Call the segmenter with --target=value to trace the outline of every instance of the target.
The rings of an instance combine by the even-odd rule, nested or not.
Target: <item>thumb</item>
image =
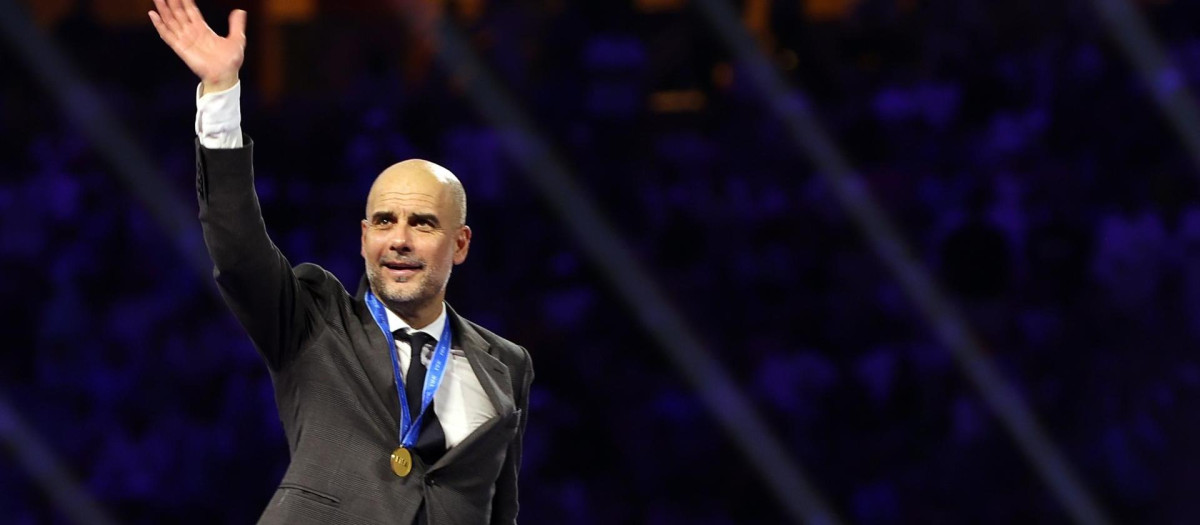
[[[245,31],[247,15],[246,11],[239,9],[234,9],[229,16],[229,31],[228,38],[239,41],[244,47],[246,39]]]

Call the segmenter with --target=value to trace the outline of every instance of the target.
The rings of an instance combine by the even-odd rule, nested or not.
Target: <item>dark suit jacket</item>
[[[411,523],[423,499],[430,524],[514,523],[518,512],[517,487],[532,370],[529,352],[448,310],[455,346],[462,349],[498,414],[430,466],[414,455],[415,467],[407,477],[397,477],[390,469],[389,456],[397,444],[399,408],[387,341],[360,297],[351,296],[333,275],[312,263],[293,268],[268,237],[254,189],[252,165],[253,144],[247,136],[241,149],[209,150],[197,144],[197,191],[204,237],[215,266],[214,273],[220,292],[268,364],[291,457],[289,467],[259,523]]]

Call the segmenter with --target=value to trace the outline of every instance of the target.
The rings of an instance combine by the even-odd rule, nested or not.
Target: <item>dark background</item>
[[[1200,205],[1196,165],[1088,0],[747,0],[730,4],[760,50],[807,103],[921,264],[972,327],[988,360],[1036,418],[1106,516],[1119,522],[1188,522],[1197,518],[1200,310]],[[870,523],[1063,522],[1071,518],[840,204],[826,182],[696,6],[681,0],[446,0],[449,19],[498,81],[491,87],[516,101],[694,332],[785,448],[779,463],[802,469],[832,511],[846,521]],[[156,36],[146,16],[150,1],[55,0],[18,3],[26,24],[45,36],[114,119],[64,106],[10,33],[0,51],[0,353],[0,438],[0,522],[51,523],[72,521],[38,481],[40,468],[62,466],[67,475],[46,483],[79,488],[120,523],[246,523],[257,518],[289,461],[265,367],[217,295],[201,260],[177,248],[197,236],[192,132],[196,79]],[[358,221],[372,177],[392,162],[416,156],[442,163],[464,180],[474,235],[469,261],[455,269],[448,300],[464,315],[530,349],[537,370],[521,480],[522,523],[780,523],[794,520],[611,281],[633,275],[616,257],[590,256],[528,175],[431,42],[413,32],[400,5],[374,0],[220,0],[199,5],[220,34],[232,7],[250,11],[248,59],[242,73],[244,129],[256,140],[257,184],[271,236],[293,263],[316,261],[353,288],[361,273]],[[1133,2],[1175,67],[1174,89],[1189,89],[1200,77],[1200,4],[1176,0]],[[159,185],[147,200],[115,160],[134,153],[99,147],[83,123],[130,137]],[[189,219],[180,233],[160,224],[151,201]]]

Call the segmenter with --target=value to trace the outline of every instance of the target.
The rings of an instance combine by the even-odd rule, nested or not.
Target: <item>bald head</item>
[[[433,206],[442,207],[449,212],[448,218],[454,219],[458,226],[465,225],[466,213],[466,194],[461,182],[451,171],[435,163],[420,159],[410,159],[392,165],[379,174],[373,183],[367,198],[366,212],[369,217],[374,205],[378,199],[399,193],[408,193],[423,194],[442,202],[430,202]]]
[[[452,267],[465,261],[469,250],[472,229],[465,225],[466,209],[465,193],[459,180],[448,170],[431,162],[415,159],[395,164],[382,172],[374,181],[367,199],[366,216],[361,223],[362,237],[361,249],[368,281],[374,294],[412,326],[425,327],[435,319],[441,310]]]

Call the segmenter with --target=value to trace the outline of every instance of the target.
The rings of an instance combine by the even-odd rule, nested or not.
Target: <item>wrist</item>
[[[202,84],[201,96],[211,93],[215,93],[227,90],[229,89],[238,83],[238,78],[235,74],[232,78],[226,78],[213,80],[203,79]]]

